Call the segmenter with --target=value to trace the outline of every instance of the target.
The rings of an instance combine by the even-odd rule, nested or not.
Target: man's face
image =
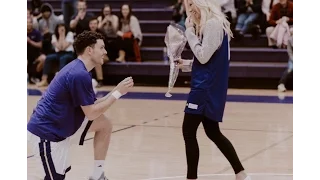
[[[107,54],[107,51],[105,49],[105,45],[103,40],[102,39],[98,39],[96,44],[94,45],[92,49],[91,54],[92,61],[96,64],[102,65],[104,63],[104,59]]]
[[[51,13],[50,11],[46,11],[42,13],[42,17],[46,19],[48,19],[50,17]]]
[[[27,10],[27,18],[30,18],[31,17],[31,13],[30,10]]]
[[[86,4],[85,2],[78,2],[78,4],[77,8],[79,12],[81,11],[85,12],[83,11],[86,11],[86,7],[87,9]]]
[[[98,20],[96,19],[92,20],[89,22],[89,25],[90,31],[96,32],[98,28]]]
[[[32,23],[32,19],[31,18],[27,18],[27,31],[28,31],[32,30],[33,24]]]

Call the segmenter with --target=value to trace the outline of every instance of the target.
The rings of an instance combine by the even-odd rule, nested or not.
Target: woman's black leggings
[[[187,163],[188,167],[187,176],[188,179],[197,179],[197,175],[199,156],[199,148],[196,136],[197,130],[200,123],[202,122],[203,124],[206,135],[214,142],[219,149],[224,155],[230,163],[235,173],[236,174],[244,170],[244,169],[231,142],[220,132],[219,123],[209,119],[202,115],[190,114],[186,113],[184,118],[183,127],[183,134],[185,142],[186,150]]]

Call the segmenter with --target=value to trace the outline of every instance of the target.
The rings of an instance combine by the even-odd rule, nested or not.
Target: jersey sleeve
[[[82,72],[84,73],[78,73],[74,75],[70,75],[68,79],[69,83],[69,88],[74,106],[85,106],[94,104],[95,100],[96,100],[94,90],[93,91],[91,76],[86,72]]]

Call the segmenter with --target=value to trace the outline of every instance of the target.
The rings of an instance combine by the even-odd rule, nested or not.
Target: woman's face
[[[103,10],[103,14],[106,16],[110,15],[111,14],[111,10],[110,7],[105,7]]]
[[[200,10],[193,2],[193,0],[187,0],[187,4],[186,4],[189,8],[189,13],[192,17],[192,18],[196,20],[200,20],[201,16]]]
[[[121,11],[123,16],[126,17],[128,16],[129,12],[130,12],[129,7],[128,5],[124,5],[123,7],[122,5]]]
[[[65,34],[66,29],[65,28],[64,26],[60,26],[58,29],[58,33],[61,34]]]

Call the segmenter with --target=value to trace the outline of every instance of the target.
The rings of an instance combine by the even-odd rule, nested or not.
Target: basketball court
[[[185,180],[186,166],[184,143],[182,132],[183,111],[186,104],[186,99],[189,88],[174,88],[172,98],[165,98],[166,87],[135,87],[134,90],[116,102],[105,114],[113,121],[113,132],[105,166],[106,175],[111,180]],[[288,92],[279,95],[275,90],[251,90],[229,89],[228,96],[228,101],[226,105],[224,120],[220,127],[225,136],[232,142],[246,170],[251,175],[253,180],[293,180],[293,115],[292,92]],[[198,130],[198,141],[200,149],[199,174],[199,180],[234,180],[233,170],[226,159],[213,143],[206,136],[201,124]],[[71,171],[67,175],[67,180],[86,180],[92,171],[93,163],[93,149],[92,140],[93,134],[88,134],[84,146],[78,147],[78,151],[73,154],[73,162]],[[28,108],[27,121],[38,100],[43,89],[38,89],[34,86],[28,86]],[[41,167],[33,165],[35,160],[28,148],[28,174],[36,172]],[[100,97],[114,87],[105,87],[98,89]]]

